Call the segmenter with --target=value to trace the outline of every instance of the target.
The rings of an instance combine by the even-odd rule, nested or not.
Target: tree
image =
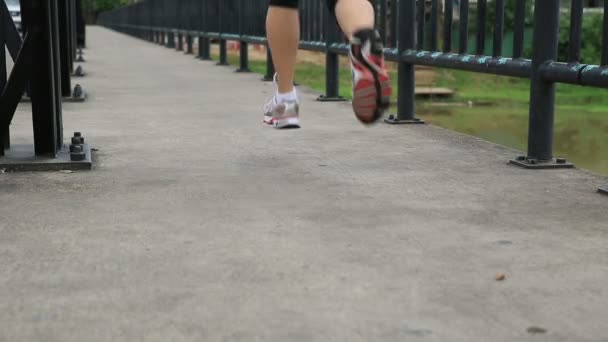
[[[509,32],[514,30],[515,24],[515,16],[516,0],[505,0],[504,19],[504,26],[505,32]],[[533,20],[533,0],[526,0],[525,3],[525,27],[531,27]],[[488,27],[492,27],[495,21],[496,17],[496,7],[494,1],[489,1],[487,7],[488,12],[487,15],[488,22],[487,23]]]
[[[88,23],[94,23],[99,13],[117,8],[128,4],[134,1],[130,0],[83,0],[83,9]]]
[[[603,14],[589,14],[584,17],[583,23],[581,45],[581,63],[590,64],[600,64],[600,62],[602,51]],[[570,25],[570,19],[569,15],[561,15],[559,49],[559,61],[568,61]]]

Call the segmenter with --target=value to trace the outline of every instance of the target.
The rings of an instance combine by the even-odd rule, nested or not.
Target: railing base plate
[[[387,119],[384,120],[385,123],[393,125],[399,125],[420,124],[425,124],[425,121],[421,119],[416,118],[412,119],[400,119],[394,115],[390,115]]]
[[[325,95],[320,95],[317,99],[317,101],[322,102],[343,102],[348,100],[345,98],[340,96],[336,97],[328,97]]]
[[[606,185],[598,188],[598,192],[599,192],[605,195],[608,195],[608,185]]]
[[[58,153],[57,157],[53,158],[38,156],[34,155],[34,149],[33,145],[12,145],[10,150],[5,150],[5,156],[0,157],[0,172],[23,172],[46,171],[77,170],[92,170],[92,164],[91,148],[88,144],[84,144],[85,160],[81,161],[71,161],[69,146],[65,145]]]
[[[87,97],[87,93],[83,90],[81,95],[80,96],[76,96],[72,95],[68,97],[62,97],[62,102],[72,103],[76,103],[85,102]],[[24,95],[21,100],[22,103],[29,103],[31,102],[31,98],[25,95]]]
[[[252,71],[249,68],[243,69],[240,68],[234,71],[237,73],[249,73]]]
[[[515,159],[509,161],[509,164],[528,169],[562,169],[575,168],[574,164],[571,163],[564,159],[560,158],[554,159],[550,161],[544,162],[540,162],[536,160],[528,158],[524,156],[520,156]]]

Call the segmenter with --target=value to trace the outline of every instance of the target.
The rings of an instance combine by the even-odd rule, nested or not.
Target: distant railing
[[[534,0],[533,20],[535,24],[531,59],[524,58],[524,34],[527,3],[533,0],[516,0],[514,5],[513,54],[503,57],[505,0],[477,0],[475,18],[470,18],[469,0],[460,0],[459,6],[458,43],[452,41],[454,1],[443,1],[443,22],[440,23],[442,2],[438,0],[376,0],[372,2],[377,10],[377,24],[385,43],[387,60],[398,62],[398,112],[387,119],[387,124],[421,123],[415,115],[414,92],[415,88],[414,65],[422,65],[531,79],[528,149],[527,154],[509,161],[515,165],[533,169],[573,167],[566,160],[553,157],[553,143],[555,83],[608,88],[608,16],[604,15],[601,65],[580,64],[583,11],[583,0],[572,0],[568,61],[558,61],[558,41],[560,17],[560,0]],[[129,6],[100,14],[99,24],[127,34],[181,49],[184,36],[190,52],[193,37],[198,37],[200,42],[199,54],[202,59],[210,59],[210,40],[218,40],[220,48],[220,64],[227,64],[226,42],[232,40],[241,42],[240,59],[240,71],[248,71],[248,43],[266,44],[264,24],[268,0],[145,0]],[[320,0],[302,0],[300,5],[301,13],[301,49],[326,52],[326,94],[320,100],[338,100],[338,56],[348,53],[348,46],[338,30],[335,20]],[[475,54],[468,54],[469,23],[475,19],[477,28]],[[484,55],[486,38],[493,31],[492,55]],[[489,5],[494,7],[495,19],[492,28],[486,26]],[[273,74],[271,55],[268,54],[267,79]],[[608,14],[608,1],[604,1],[604,12]],[[441,26],[443,39],[439,41]]]

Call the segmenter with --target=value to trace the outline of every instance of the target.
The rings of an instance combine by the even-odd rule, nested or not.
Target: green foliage
[[[504,32],[511,32],[514,30],[515,22],[515,12],[516,0],[505,0],[504,27]],[[494,24],[496,20],[496,9],[495,2],[493,1],[487,3],[486,24],[486,30],[488,33],[493,31]],[[525,3],[525,27],[532,27],[533,21],[533,0],[527,0]],[[476,35],[477,29],[477,9],[472,5],[469,17],[470,32]]]
[[[134,2],[133,0],[83,0],[83,10],[85,14],[85,19],[88,24],[94,24],[99,13],[117,8],[128,4]],[[66,1],[62,0],[60,1]]]
[[[84,6],[85,10],[97,13],[113,9],[127,4],[130,2],[127,0],[84,0]]]
[[[581,56],[581,62],[587,64],[600,64],[602,46],[602,40],[603,18],[601,14],[586,14],[583,21]],[[559,61],[567,61],[568,59],[570,20],[569,13],[561,16],[560,24],[559,47]]]
[[[516,0],[506,0],[505,3],[504,26],[505,32],[513,31],[515,24],[515,14]],[[533,22],[533,1],[529,0],[525,2],[525,27],[531,27]],[[493,27],[496,20],[496,9],[495,2],[488,2],[487,7],[487,17],[488,21],[487,23],[488,27]]]

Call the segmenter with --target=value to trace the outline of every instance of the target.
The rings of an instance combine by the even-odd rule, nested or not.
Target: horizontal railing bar
[[[327,50],[330,52],[340,54],[348,54],[349,52],[349,47],[347,44],[339,43],[334,43],[330,45]]]
[[[463,55],[452,53],[447,53],[424,51],[406,50],[401,57],[401,61],[411,64],[462,70],[522,78],[531,78],[531,61],[524,59],[498,58],[494,58],[490,56]]]
[[[324,42],[319,42],[301,41],[299,45],[300,49],[313,51],[324,52],[326,51],[326,43]]]
[[[385,49],[384,54],[387,61],[395,62],[399,62],[399,53],[397,48],[394,48],[390,49]]]
[[[544,65],[540,70],[543,81],[558,83],[562,83],[585,86],[590,86],[602,88],[608,88],[608,66],[604,66],[581,64],[571,64],[559,62],[552,62]]]
[[[240,37],[240,40],[248,43],[259,44],[267,45],[267,39],[266,37],[256,36],[244,35]]]

